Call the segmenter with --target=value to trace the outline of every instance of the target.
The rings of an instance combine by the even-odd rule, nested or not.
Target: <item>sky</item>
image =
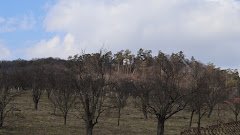
[[[49,57],[53,57],[66,58],[71,55],[82,53],[83,51],[87,53],[96,52],[103,48],[115,52],[125,49],[130,49],[134,54],[139,48],[150,49],[155,55],[159,50],[169,54],[176,52],[183,51],[188,58],[192,56],[205,63],[214,63],[216,66],[224,68],[240,68],[240,1],[236,0],[6,0],[1,2],[0,7],[0,60],[27,59]]]

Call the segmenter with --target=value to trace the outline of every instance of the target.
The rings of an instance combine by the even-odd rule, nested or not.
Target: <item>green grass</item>
[[[35,111],[33,108],[34,106],[30,92],[26,92],[16,99],[14,103],[21,111],[17,115],[19,116],[12,116],[7,117],[3,127],[0,131],[0,134],[13,135],[85,135],[85,126],[83,120],[76,118],[77,111],[73,110],[69,113],[67,121],[67,126],[63,126],[63,117],[60,116],[61,112],[57,111],[58,116],[52,115],[53,110],[51,104],[48,100],[46,95],[44,94],[41,99],[39,105],[39,110]],[[117,117],[115,112],[103,114],[98,123],[94,129],[94,134],[97,135],[152,135],[156,134],[156,126],[157,122],[154,116],[150,116],[149,120],[144,120],[141,112],[131,104],[127,104],[129,105],[122,111],[122,115],[119,128],[117,125]],[[166,122],[166,128],[165,135],[176,135],[188,127],[190,113],[186,111],[182,111],[174,116]],[[202,123],[203,126],[211,125],[215,124],[219,118],[216,114],[216,111],[210,119],[204,117]],[[227,111],[221,111],[220,119],[225,122],[232,121],[234,117]],[[194,122],[193,126],[196,126],[196,117],[194,117]]]

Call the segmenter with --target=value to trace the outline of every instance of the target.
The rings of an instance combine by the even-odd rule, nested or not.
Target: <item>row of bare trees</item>
[[[76,55],[71,57],[67,60],[49,58],[45,59],[36,59],[29,61],[22,60],[8,61],[1,61],[0,66],[0,126],[3,127],[4,118],[11,108],[9,104],[20,93],[26,91],[31,91],[34,104],[34,109],[38,111],[38,104],[44,92],[46,92],[49,100],[53,107],[53,114],[58,109],[62,114],[66,126],[68,114],[73,109],[78,110],[80,118],[84,120],[86,128],[86,135],[92,135],[94,126],[98,123],[99,119],[105,111],[113,108],[117,109],[118,117],[118,125],[120,125],[121,112],[127,104],[127,100],[130,98],[142,112],[145,119],[148,119],[148,115],[155,115],[158,122],[157,127],[157,135],[164,135],[165,122],[177,113],[185,109],[190,112],[189,128],[192,126],[192,119],[195,114],[198,116],[198,130],[201,126],[201,120],[206,114],[209,118],[218,104],[227,104],[237,118],[240,111],[240,104],[239,100],[240,90],[240,79],[237,71],[231,70],[224,70],[217,68],[212,64],[204,64],[198,61],[193,58],[189,59],[185,58],[183,52],[175,53],[169,55],[159,52],[157,56],[153,56],[151,50],[140,49],[135,57],[129,50],[121,51],[114,54],[110,52],[104,52],[89,54]]]

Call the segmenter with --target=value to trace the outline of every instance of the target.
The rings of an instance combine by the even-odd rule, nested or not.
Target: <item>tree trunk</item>
[[[117,70],[119,73],[120,66],[119,62],[118,64],[118,68]]]
[[[66,127],[67,118],[67,114],[64,114],[64,124]]]
[[[142,111],[145,119],[147,120],[148,118],[147,106],[146,105],[143,100],[142,105]]]
[[[92,135],[93,133],[93,126],[92,121],[91,121],[87,123],[86,130],[86,135]]]
[[[49,100],[50,98],[51,91],[49,90],[47,90],[47,96]]]
[[[34,102],[34,106],[35,110],[38,110],[38,102]]]
[[[144,91],[142,102],[142,106],[143,112],[145,119],[148,119],[148,110],[147,105],[149,102],[149,93],[147,90],[145,93]]]
[[[200,132],[201,122],[201,110],[199,108],[198,113],[198,121],[197,125],[199,126],[197,126],[198,132],[199,135],[201,131]]]
[[[158,121],[157,130],[157,135],[164,135],[164,129],[165,119],[163,118],[158,117]]]
[[[195,111],[193,110],[192,110],[190,118],[189,127],[190,129],[192,125],[193,116]]]
[[[238,119],[238,114],[235,114],[235,120],[237,123]]]
[[[208,117],[209,119],[213,111],[213,107],[211,107],[208,114]]]
[[[1,112],[0,121],[0,128],[3,127],[3,123],[4,119],[3,115],[3,111]]]
[[[121,112],[121,108],[118,108],[118,126],[120,126],[120,120]]]
[[[53,115],[56,115],[56,106],[54,106],[53,113]]]
[[[221,121],[220,112],[220,108],[218,103],[217,106],[217,117],[218,115],[217,125],[219,125]]]

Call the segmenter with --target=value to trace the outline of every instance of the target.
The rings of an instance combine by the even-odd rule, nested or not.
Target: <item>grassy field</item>
[[[85,135],[85,128],[83,120],[76,118],[77,111],[72,110],[68,116],[67,122],[67,126],[63,126],[63,117],[60,116],[60,112],[57,112],[58,116],[52,115],[53,110],[51,104],[48,100],[46,95],[44,94],[41,99],[39,105],[39,110],[35,111],[33,108],[33,103],[30,92],[26,92],[19,97],[14,101],[17,108],[21,110],[16,115],[7,117],[3,127],[0,131],[0,134],[13,135]],[[148,120],[144,120],[141,112],[132,104],[128,104],[128,106],[122,111],[122,115],[120,123],[120,126],[117,126],[117,118],[115,112],[111,113],[103,114],[99,121],[94,130],[94,135],[152,135],[156,134],[156,121],[153,115]],[[166,126],[166,135],[176,135],[188,127],[190,113],[186,111],[182,111],[171,118],[167,121]],[[210,119],[207,118],[203,118],[202,125],[205,126],[209,125],[216,124],[218,119],[220,119],[225,122],[232,121],[234,117],[233,118],[232,114],[226,111],[221,111],[220,117],[217,116],[215,111]],[[194,123],[196,121],[196,117],[194,117]],[[196,122],[192,125],[196,127]]]

